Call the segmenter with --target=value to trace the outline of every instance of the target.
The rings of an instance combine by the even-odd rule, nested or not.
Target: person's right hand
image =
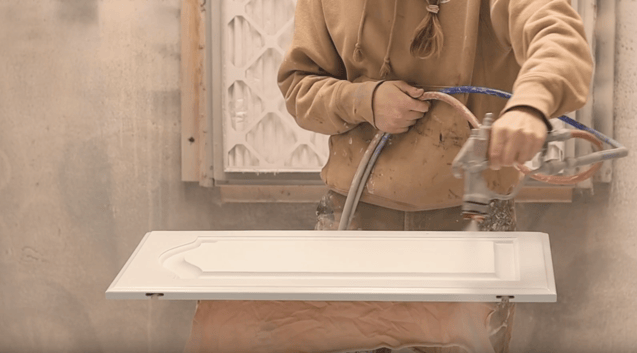
[[[374,121],[377,128],[382,131],[393,134],[404,133],[420,119],[430,109],[430,102],[419,100],[419,97],[424,93],[424,89],[414,87],[403,81],[388,81],[381,84],[375,93],[373,101]]]

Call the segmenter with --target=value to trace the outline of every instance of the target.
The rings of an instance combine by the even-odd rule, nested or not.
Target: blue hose
[[[457,87],[451,87],[440,90],[440,92],[451,95],[456,94],[464,94],[471,93],[484,94],[498,97],[508,99],[511,97],[511,94],[507,92],[489,88],[478,87],[472,86],[459,86]]]
[[[489,95],[507,99],[511,98],[512,94],[507,92],[495,89],[471,86],[459,86],[457,87],[451,87],[440,90],[440,92],[451,95],[456,94],[465,94],[472,93]],[[618,143],[618,142],[593,129],[574,120],[566,116],[560,116],[558,119],[580,130],[586,131],[594,135],[602,141],[616,148],[622,145]]]

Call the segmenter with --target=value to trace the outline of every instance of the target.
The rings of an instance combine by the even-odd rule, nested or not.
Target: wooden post
[[[205,70],[204,64],[205,34],[205,21],[202,15],[199,0],[182,0],[181,17],[181,133],[182,181],[200,182],[205,178],[201,166],[204,156],[202,155],[204,142],[202,136],[202,131],[205,125],[206,111],[205,86],[204,74]]]

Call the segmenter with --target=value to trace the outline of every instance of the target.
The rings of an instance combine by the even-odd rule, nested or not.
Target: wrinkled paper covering
[[[398,349],[408,347],[459,347],[459,351],[476,352],[494,352],[489,339],[490,332],[497,328],[489,328],[489,319],[498,307],[497,303],[378,302],[241,301],[199,301],[197,306],[190,337],[185,349],[185,353],[308,353],[349,352],[382,348]]]

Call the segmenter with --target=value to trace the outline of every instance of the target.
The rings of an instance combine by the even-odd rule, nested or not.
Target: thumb
[[[398,88],[405,93],[413,98],[418,99],[424,92],[425,91],[421,88],[414,87],[403,81],[398,81],[395,83]]]

